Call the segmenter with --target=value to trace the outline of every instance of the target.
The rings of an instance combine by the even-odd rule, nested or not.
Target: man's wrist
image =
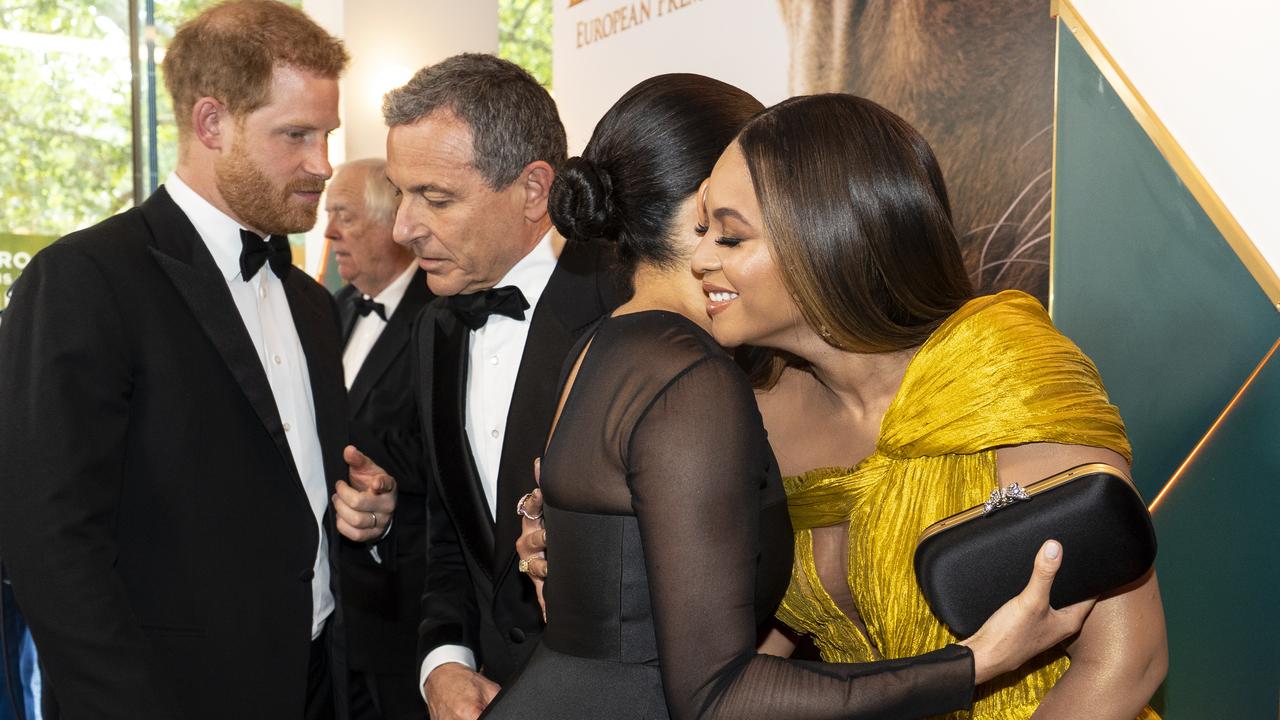
[[[474,652],[465,646],[457,645],[444,645],[431,650],[424,659],[420,668],[419,681],[419,688],[425,702],[426,699],[425,686],[430,673],[442,665],[453,663],[461,665],[473,671],[477,668]]]

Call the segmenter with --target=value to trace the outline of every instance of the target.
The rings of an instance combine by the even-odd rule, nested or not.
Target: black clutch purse
[[[1149,512],[1131,479],[1113,466],[1097,463],[1082,465],[1021,488],[1016,485],[996,489],[986,503],[936,522],[921,533],[914,556],[915,577],[933,613],[961,638],[973,634],[999,608],[1023,589],[1031,575],[1036,552],[1045,541],[1053,538],[1063,544],[1064,559],[1051,590],[1051,606],[1059,608],[1115,590],[1143,576],[1154,563],[1156,540]]]

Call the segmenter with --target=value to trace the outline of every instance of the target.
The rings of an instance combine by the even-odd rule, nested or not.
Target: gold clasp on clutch
[[[997,488],[993,490],[989,498],[984,504],[983,517],[997,510],[1021,501],[1025,501],[1031,499],[1026,491],[1014,482],[1007,487]]]

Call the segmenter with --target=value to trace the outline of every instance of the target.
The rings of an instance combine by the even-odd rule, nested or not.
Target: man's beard
[[[266,233],[284,235],[310,230],[316,224],[318,204],[305,203],[295,197],[294,192],[322,192],[325,183],[323,179],[315,177],[305,177],[292,180],[282,187],[274,185],[244,151],[241,143],[235,143],[227,159],[218,163],[216,170],[216,184],[219,192],[235,216],[249,227]]]

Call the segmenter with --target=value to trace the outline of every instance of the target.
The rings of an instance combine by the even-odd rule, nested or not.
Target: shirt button
[[[499,359],[496,355],[490,357],[489,361],[490,365],[495,366],[499,365]]]
[[[286,422],[287,423],[283,423],[283,430],[288,433],[291,429],[291,424]]]
[[[273,358],[273,362],[277,365],[281,365],[283,361],[281,356],[279,355],[274,355]]]
[[[497,429],[493,429],[490,433],[491,437],[495,439],[499,437],[499,432]]]
[[[265,285],[260,286],[258,291],[258,295],[260,299],[265,299],[267,292]]]

